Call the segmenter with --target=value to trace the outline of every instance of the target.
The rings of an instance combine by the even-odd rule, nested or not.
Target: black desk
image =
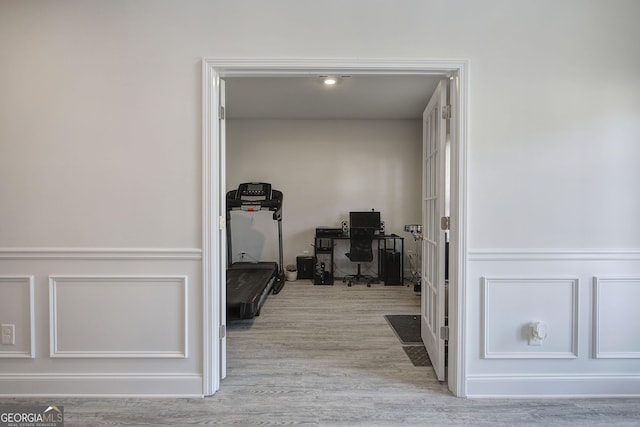
[[[385,281],[385,285],[402,285],[404,281],[404,238],[395,234],[383,235],[377,234],[373,236],[373,242],[377,242],[377,279]],[[336,240],[349,240],[349,236],[320,236],[316,235],[314,245],[315,270],[314,277],[314,284],[319,285],[332,285],[334,280],[334,248]]]

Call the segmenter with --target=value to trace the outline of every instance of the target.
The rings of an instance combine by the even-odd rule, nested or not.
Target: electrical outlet
[[[1,341],[2,345],[15,345],[15,324],[0,324],[1,334]]]
[[[543,342],[547,337],[547,324],[544,322],[534,322],[529,325],[529,346],[542,346]]]

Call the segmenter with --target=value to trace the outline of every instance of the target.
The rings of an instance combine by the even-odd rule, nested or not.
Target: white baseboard
[[[505,375],[475,375],[467,377],[466,398],[562,398],[587,397],[591,398],[600,397],[640,397],[640,374],[620,374],[618,375]]]
[[[0,397],[13,397],[58,396],[73,397],[78,396],[85,397],[89,396],[112,397],[203,397],[202,376],[197,374],[182,374],[146,373],[126,374],[87,373],[83,374],[0,374]]]

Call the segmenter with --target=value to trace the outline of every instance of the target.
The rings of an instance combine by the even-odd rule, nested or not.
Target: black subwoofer
[[[314,279],[314,260],[313,256],[297,256],[296,261],[297,265],[296,265],[298,273],[297,276],[298,279]]]

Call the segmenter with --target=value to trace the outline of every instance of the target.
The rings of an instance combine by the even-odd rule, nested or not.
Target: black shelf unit
[[[320,237],[316,236],[314,243],[314,276],[313,274],[314,285],[333,285],[334,279],[333,266],[334,262],[333,245],[333,239],[329,237]]]

